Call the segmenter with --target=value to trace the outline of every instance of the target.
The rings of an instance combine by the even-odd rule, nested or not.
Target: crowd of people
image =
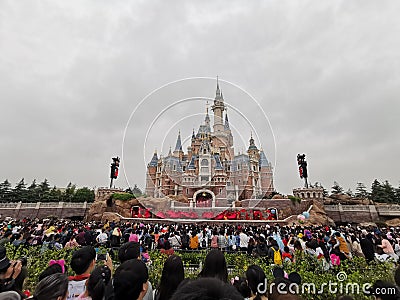
[[[400,228],[389,228],[346,226],[335,227],[329,226],[284,226],[263,224],[258,226],[221,224],[146,224],[138,222],[90,222],[59,220],[34,220],[25,219],[3,221],[1,225],[0,250],[0,299],[17,299],[30,298],[38,300],[91,299],[95,300],[110,299],[154,299],[158,300],[181,299],[300,299],[301,296],[291,292],[283,293],[275,288],[261,290],[259,286],[266,282],[266,276],[261,266],[253,265],[244,270],[245,276],[228,279],[228,266],[223,252],[237,252],[262,258],[267,263],[275,266],[273,273],[276,283],[281,283],[288,288],[292,283],[300,284],[302,279],[299,273],[286,274],[281,267],[284,263],[296,263],[296,253],[300,252],[321,261],[322,265],[328,270],[356,256],[365,258],[368,263],[375,261],[398,263],[400,252]],[[9,261],[5,247],[9,243],[17,247],[40,247],[41,252],[64,248],[73,251],[71,261],[67,264],[62,258],[50,261],[48,266],[38,277],[38,283],[32,296],[23,293],[23,281],[28,275],[25,260]],[[205,250],[208,252],[197,279],[191,280],[185,279],[185,269],[181,257],[174,252]],[[149,281],[149,272],[152,272],[150,250],[159,251],[168,255],[163,268],[160,281],[153,286]],[[393,285],[396,291],[393,295],[378,296],[382,299],[400,299],[400,291]],[[109,253],[117,253],[118,267],[113,266],[113,260]],[[375,282],[375,288],[392,285],[386,282]],[[113,249],[116,251],[101,253],[100,249]],[[400,282],[400,271],[396,271],[395,279]]]

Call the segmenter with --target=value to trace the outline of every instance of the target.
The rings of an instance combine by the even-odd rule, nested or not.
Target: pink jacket
[[[390,242],[386,239],[382,239],[382,243],[381,246],[383,250],[386,254],[393,254],[394,252],[393,248]]]

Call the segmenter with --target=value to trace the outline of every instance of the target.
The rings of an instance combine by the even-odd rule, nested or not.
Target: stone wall
[[[37,203],[23,203],[19,202],[17,203],[4,203],[0,204],[0,214],[3,218],[6,217],[16,218],[20,219],[25,218],[46,218],[51,216],[55,216],[59,218],[83,218],[89,210],[91,205],[87,203],[68,203],[64,202],[44,203],[39,202]]]

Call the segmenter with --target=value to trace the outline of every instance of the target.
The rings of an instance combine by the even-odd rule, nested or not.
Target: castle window
[[[231,182],[228,181],[226,185],[229,186],[231,186]]]
[[[203,151],[203,154],[207,154],[207,150],[205,148]]]
[[[183,166],[183,172],[187,171],[186,170],[186,166]]]
[[[186,194],[189,194],[189,191],[187,187],[186,192]]]
[[[201,162],[201,166],[208,166],[209,164],[208,160],[207,159],[203,159]]]
[[[256,166],[253,166],[253,171],[256,171]]]
[[[219,190],[219,193],[223,192],[222,191],[221,187]]]
[[[239,171],[240,169],[240,165],[238,163],[237,168]]]
[[[201,172],[204,173],[208,173],[209,172],[209,168],[207,167],[201,167]]]
[[[173,165],[173,170],[176,171],[176,165]]]

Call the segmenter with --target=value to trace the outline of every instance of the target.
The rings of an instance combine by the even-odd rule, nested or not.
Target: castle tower
[[[219,133],[224,131],[223,117],[223,113],[225,109],[224,101],[220,88],[219,89],[218,76],[217,79],[217,85],[216,94],[212,108],[214,115],[214,121],[213,130],[216,135]]]
[[[269,195],[274,191],[273,178],[272,168],[271,164],[267,159],[265,154],[263,150],[261,148],[260,155],[259,164],[260,174],[261,192],[263,196],[268,195]]]
[[[179,130],[178,135],[174,152],[173,153],[174,156],[179,158],[179,160],[182,160],[183,156],[183,152],[182,148],[181,137],[180,131]]]
[[[153,196],[157,196],[155,195],[156,185],[155,187],[157,171],[158,161],[157,151],[155,151],[151,160],[147,167],[146,182],[146,189],[145,193],[148,195]]]

